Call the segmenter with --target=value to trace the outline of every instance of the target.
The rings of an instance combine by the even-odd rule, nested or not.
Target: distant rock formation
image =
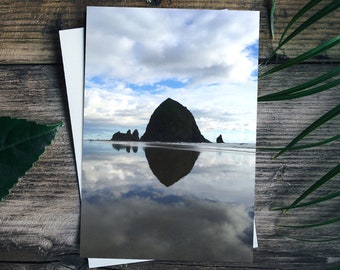
[[[216,139],[216,143],[224,143],[222,136],[223,135],[219,135]]]
[[[175,142],[193,142],[197,143],[206,142],[210,142],[204,138],[200,131],[192,114],[188,109],[176,101],[168,98],[157,107],[151,116],[145,132],[140,140],[143,141]]]
[[[139,141],[139,134],[137,129],[135,129],[132,134],[130,129],[125,133],[121,133],[120,131],[113,134],[111,141]]]

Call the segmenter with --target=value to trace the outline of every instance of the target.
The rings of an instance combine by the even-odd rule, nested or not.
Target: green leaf
[[[300,55],[280,65],[275,67],[260,75],[259,78],[260,79],[286,68],[287,68],[300,63],[307,59],[311,58],[335,46],[339,44],[340,44],[340,35],[335,36],[337,37],[331,38],[331,39]]]
[[[295,240],[307,242],[318,242],[316,243],[328,242],[340,240],[340,237],[327,238],[323,239],[310,239],[302,238],[294,237],[290,237],[286,236],[289,238]]]
[[[16,119],[8,117],[0,117],[0,124],[1,128],[0,133],[0,170],[1,174],[0,179],[0,200],[5,196],[9,194],[10,189],[18,182],[18,178],[24,175],[34,164],[39,158],[41,154],[45,151],[45,147],[51,143],[54,138],[58,128],[63,125],[61,122],[51,125],[43,125],[21,119]]]
[[[334,1],[327,5],[308,19],[293,31],[288,37],[281,41],[279,45],[276,49],[275,52],[279,49],[294,37],[304,30],[317,21],[331,12],[335,11],[336,9],[340,7],[340,1],[338,0],[334,0]]]
[[[308,206],[323,202],[323,201],[327,201],[329,200],[340,196],[340,191],[338,191],[333,193],[332,193],[318,198],[305,203],[295,204],[297,205],[291,206],[277,207],[270,209],[274,211],[280,210],[284,210],[287,211],[291,209],[299,208]]]
[[[323,145],[339,139],[340,139],[340,134],[336,134],[338,135],[335,135],[317,142],[306,144],[299,145],[288,148],[286,147],[273,147],[257,146],[256,149],[259,150],[269,151],[278,150],[276,151],[284,150],[288,151],[299,150],[304,149],[311,148]]]
[[[269,19],[270,21],[270,25],[271,35],[273,39],[275,35],[274,32],[274,16],[275,8],[277,0],[272,0],[272,2],[270,10],[270,15]]]
[[[321,125],[340,114],[340,105],[337,105],[332,109],[328,112],[319,118],[315,121],[298,135],[283,149],[277,154],[272,158],[274,159],[281,155],[285,152],[289,150],[291,148],[298,142],[302,139]]]
[[[317,4],[323,0],[312,0],[306,4],[290,21],[286,27],[284,31],[281,36],[280,42],[279,42],[280,44],[284,37],[287,32],[291,27],[300,17]]]
[[[258,98],[258,101],[273,101],[278,99],[275,99],[279,97],[281,98],[285,98],[289,96],[289,94],[290,94],[309,88],[314,86],[331,78],[339,74],[340,74],[340,65],[338,66],[332,70],[313,79],[302,84],[280,91],[276,93],[266,95]]]
[[[328,270],[340,270],[340,265],[330,268],[326,269]]]
[[[297,225],[280,225],[280,227],[287,228],[303,229],[308,228],[318,227],[322,226],[327,225],[338,222],[340,221],[340,217],[336,217],[322,222],[313,224]]]
[[[326,174],[322,177],[315,183],[310,187],[293,202],[289,207],[289,208],[293,208],[295,206],[309,195],[316,190],[321,186],[327,182],[339,173],[340,173],[340,164],[339,164],[336,166]]]
[[[323,85],[313,88],[311,88],[307,90],[301,91],[287,95],[283,95],[281,96],[279,95],[266,100],[267,101],[275,101],[290,100],[307,96],[322,92],[334,87],[340,85],[340,79],[335,79],[337,80],[331,81]]]

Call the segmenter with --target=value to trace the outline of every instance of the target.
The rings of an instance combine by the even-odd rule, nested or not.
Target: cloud
[[[116,200],[92,203],[86,200],[82,201],[81,248],[81,256],[96,257],[145,258],[172,260],[229,261],[238,261],[248,262],[252,260],[252,232],[252,220],[247,210],[241,205],[221,204],[189,198],[185,198],[181,201],[168,204],[161,203],[147,198],[135,196],[116,201]]]
[[[224,201],[249,205],[253,205],[254,195],[255,152],[220,151],[216,151],[216,148],[202,149],[196,149],[201,152],[192,169],[189,175],[181,179],[175,184],[166,188],[159,182],[150,169],[143,150],[140,146],[137,153],[131,152],[127,154],[123,148],[119,151],[115,150],[109,142],[104,144],[93,142],[85,142],[84,148],[83,167],[83,186],[84,193],[91,194],[97,196],[104,193],[108,196],[108,190],[110,190],[110,196],[121,197],[125,191],[134,189],[141,190],[146,189],[144,187],[162,190],[167,195],[185,196],[190,195],[214,201]]]
[[[140,147],[137,152],[126,153],[124,149],[118,151],[108,142],[84,142],[83,173],[81,236],[81,255],[87,257],[151,258],[155,259],[225,261],[252,261],[252,234],[253,222],[251,214],[254,196],[255,152],[233,151],[224,150],[208,145],[203,149],[196,146],[195,150],[202,150],[190,174],[169,187],[163,186],[152,173],[145,158],[143,149]]]
[[[219,133],[232,132],[227,140],[232,141],[242,138],[242,142],[255,142],[257,79],[253,74],[257,72],[258,25],[258,12],[216,10],[154,9],[128,8],[108,8],[90,7],[87,19],[84,123],[85,137],[92,130],[108,130],[108,126],[112,127],[112,133],[117,131],[137,128],[143,134],[150,116],[156,107],[168,97],[175,99],[192,111],[199,127],[204,136],[213,142]]]
[[[167,9],[111,8],[93,8],[88,9],[87,35],[86,72],[87,78],[104,75],[133,84],[151,84],[166,79],[176,79],[182,81],[190,81],[194,83],[214,83],[236,81],[245,81],[251,77],[251,73],[257,66],[257,57],[251,57],[248,47],[258,43],[258,18],[256,13],[233,11],[202,11]]]
[[[155,95],[145,92],[141,93],[130,88],[122,83],[104,84],[99,87],[93,84],[85,93],[84,118],[85,116],[85,130],[91,126],[102,126],[98,129],[112,127],[111,134],[120,130],[124,132],[128,129],[138,129],[142,135],[151,115],[158,105],[168,97],[171,97],[185,106],[192,112],[201,131],[207,139],[214,141],[221,132],[228,141],[237,142],[238,134],[232,138],[232,131],[250,132],[244,140],[239,142],[255,142],[256,120],[256,101],[257,95],[256,86],[256,82],[249,82],[249,83],[230,85],[216,85],[208,87],[203,86],[197,87],[181,87],[175,89],[161,86]]]

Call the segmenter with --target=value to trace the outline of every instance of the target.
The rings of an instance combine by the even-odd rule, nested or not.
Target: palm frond
[[[304,199],[308,196],[313,192],[337,175],[340,171],[340,164],[339,164],[336,166],[323,176],[315,183],[311,186],[302,194],[289,206],[289,209],[294,207],[295,206]]]
[[[289,151],[298,150],[316,147],[326,144],[327,144],[333,141],[340,139],[340,134],[336,134],[338,135],[335,135],[317,142],[307,144],[297,145],[290,148],[284,147],[264,147],[258,146],[255,148],[259,150],[270,151],[277,151],[284,150]]]
[[[320,2],[323,0],[312,0],[306,4],[290,21],[287,25],[281,36],[279,43],[281,43],[285,35],[295,22],[304,14]]]
[[[336,86],[340,85],[340,79],[335,79],[337,80],[332,81],[320,86],[303,91],[301,91],[287,95],[288,94],[282,95],[277,95],[277,96],[273,98],[273,97],[268,100],[273,101],[290,100],[303,97],[311,95],[325,91],[330,89]]]
[[[272,0],[272,2],[270,10],[270,14],[269,18],[270,22],[270,29],[272,38],[273,40],[275,35],[274,32],[274,14],[277,0]]]
[[[338,0],[333,0],[332,2],[327,5],[308,19],[293,31],[288,37],[281,41],[280,42],[278,46],[275,50],[275,52],[279,49],[289,41],[301,32],[308,28],[311,25],[323,17],[334,11],[338,8],[340,7],[340,1]]]
[[[340,221],[340,217],[336,217],[319,223],[310,224],[300,225],[279,225],[280,227],[287,228],[303,229],[308,228],[318,227],[322,226],[327,225],[338,222]]]
[[[297,143],[313,131],[323,124],[340,114],[340,104],[339,104],[319,118],[310,125],[298,135],[283,149],[276,154],[273,158],[274,159],[281,155],[285,152],[289,150],[291,148]]]
[[[309,202],[297,204],[293,206],[288,206],[272,208],[271,210],[273,211],[284,210],[286,212],[291,209],[299,208],[309,206],[320,203],[326,201],[327,201],[340,196],[340,191],[339,191],[332,193],[318,198],[314,200],[309,201]]]
[[[320,54],[325,51],[339,44],[340,44],[340,35],[338,35],[323,43],[304,53],[296,57],[291,59],[284,63],[275,67],[260,75],[259,74],[259,79],[261,79],[269,75],[292,66],[300,63],[307,59],[308,59]]]
[[[340,237],[336,237],[320,239],[308,239],[304,238],[292,237],[287,236],[287,238],[289,238],[295,240],[307,242],[313,242],[317,243],[328,242],[340,240]]]
[[[313,79],[301,84],[275,93],[262,96],[258,98],[258,101],[271,101],[278,100],[275,98],[280,97],[284,97],[289,95],[290,94],[312,87],[325,81],[335,76],[340,74],[340,65],[330,71],[319,76]]]

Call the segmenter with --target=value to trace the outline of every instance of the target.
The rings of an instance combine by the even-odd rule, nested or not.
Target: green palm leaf
[[[257,146],[256,149],[268,151],[278,150],[276,151],[284,150],[288,151],[305,149],[310,148],[311,148],[323,145],[339,139],[340,139],[340,134],[338,134],[317,142],[306,144],[299,145],[288,148],[286,147],[265,147]]]
[[[274,159],[281,155],[285,152],[289,150],[291,148],[298,142],[310,133],[326,122],[340,114],[340,105],[337,105],[332,109],[322,116],[315,121],[297,136],[283,149],[277,154],[274,157]]]
[[[276,93],[265,95],[258,98],[258,101],[271,101],[278,100],[275,98],[280,97],[284,97],[288,95],[289,94],[293,93],[309,88],[327,80],[339,74],[340,74],[340,65],[330,71],[304,83],[278,92]]]
[[[272,208],[271,210],[277,211],[278,210],[283,210],[287,211],[291,209],[299,208],[308,206],[323,202],[337,197],[340,196],[340,191],[336,191],[338,192],[331,193],[331,194],[320,197],[314,200],[309,201],[309,202],[297,204],[293,206],[288,206]]]
[[[313,224],[297,225],[280,225],[280,227],[287,228],[303,229],[308,228],[318,227],[322,226],[327,225],[338,222],[340,221],[340,217],[336,217],[322,222]]]
[[[322,177],[315,183],[310,187],[301,195],[289,206],[289,210],[291,208],[293,208],[300,202],[313,192],[319,188],[321,186],[330,180],[340,172],[340,164],[339,164],[336,166],[326,174]]]
[[[271,69],[264,73],[259,76],[259,79],[263,78],[269,75],[281,70],[292,66],[300,63],[307,59],[311,58],[339,44],[340,44],[340,35],[335,36],[337,37],[331,38],[331,39],[308,51],[282,64]]]
[[[283,33],[282,32],[281,38],[279,44],[283,39],[284,37],[287,32],[291,27],[299,18],[313,7],[323,0],[312,0],[306,4],[290,21],[286,27]]]
[[[298,34],[323,17],[339,8],[340,6],[340,1],[338,0],[333,0],[333,2],[332,2],[316,13],[313,16],[308,19],[292,32],[288,37],[281,41],[275,51],[275,52],[279,49],[285,44]]]
[[[287,95],[288,94],[282,95],[278,95],[269,99],[265,100],[268,101],[272,101],[289,100],[298,98],[303,97],[325,91],[336,86],[340,85],[340,79],[339,79],[332,81],[320,86],[303,91],[301,91]]]
[[[275,8],[277,0],[273,0],[272,3],[270,11],[270,19],[269,17],[270,22],[270,26],[271,34],[272,38],[274,38],[274,16]]]
[[[327,81],[340,73],[340,65],[334,69],[302,84],[289,88],[279,92],[259,97],[257,101],[271,101],[288,100],[298,98],[328,90],[340,84],[340,79],[336,79],[331,81]],[[276,54],[278,50],[300,33],[319,20],[334,11],[340,7],[340,0],[334,0],[322,8],[309,18],[303,22],[287,36],[288,32],[297,21],[307,12],[322,1],[320,0],[311,0],[292,18],[282,33],[278,46],[272,53],[266,63]],[[287,151],[319,146],[340,139],[340,133],[317,142],[307,144],[297,145],[302,139],[331,119],[340,114],[340,105],[337,105],[319,118],[306,128],[298,135],[284,148],[257,147],[257,149],[272,150],[279,150],[278,154],[273,158],[276,158]],[[340,196],[340,190],[304,203],[300,203],[313,192],[329,181],[340,172],[340,163],[323,176],[298,197],[291,205],[283,207],[278,207],[271,210],[283,210],[287,211],[294,208],[305,207],[326,201]],[[298,56],[265,72],[259,76],[259,79],[263,78],[274,73],[298,64],[306,60],[314,57],[336,46],[340,43],[340,35],[338,35]],[[313,224],[299,225],[283,225],[280,227],[293,228],[298,229],[324,226],[330,224],[340,221],[340,217],[336,217],[328,220]],[[326,242],[340,240],[340,237],[313,239],[296,238],[290,237],[292,239],[309,242]],[[274,37],[274,14],[276,2],[277,1],[273,0],[270,12],[270,28],[273,39]],[[325,82],[323,85],[316,85]],[[333,269],[340,269],[339,266]]]
[[[287,237],[294,240],[295,240],[307,242],[317,242],[315,243],[329,242],[333,241],[340,240],[340,237],[327,238],[323,239],[309,239],[303,238],[291,237]]]

